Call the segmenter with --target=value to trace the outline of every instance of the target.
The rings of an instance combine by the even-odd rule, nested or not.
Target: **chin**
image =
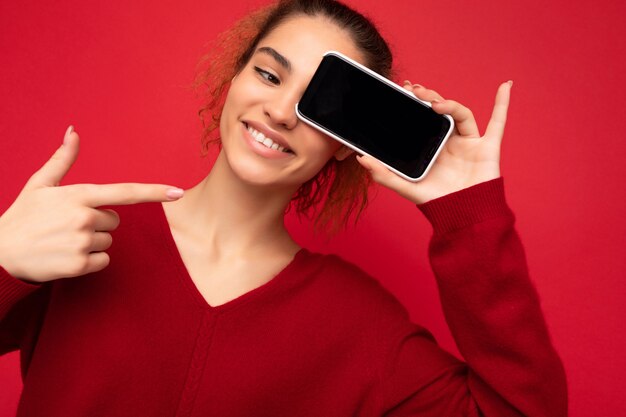
[[[264,187],[296,189],[300,186],[292,180],[287,182],[285,177],[286,173],[277,169],[266,162],[250,156],[245,157],[239,156],[234,158],[230,158],[226,155],[230,167],[234,175],[243,182],[249,185]]]

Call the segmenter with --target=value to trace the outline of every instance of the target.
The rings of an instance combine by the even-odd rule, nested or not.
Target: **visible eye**
[[[257,73],[267,81],[275,85],[280,85],[280,80],[273,74],[260,68],[255,66],[254,69]]]

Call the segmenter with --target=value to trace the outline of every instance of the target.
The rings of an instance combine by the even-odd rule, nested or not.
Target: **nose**
[[[294,92],[287,92],[283,91],[282,93],[277,92],[276,96],[269,100],[264,105],[264,113],[273,123],[289,130],[293,129],[298,124],[298,119],[295,112],[295,106],[299,99],[299,96]]]

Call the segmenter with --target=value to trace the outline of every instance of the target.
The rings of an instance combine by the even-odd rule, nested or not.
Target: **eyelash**
[[[255,66],[254,69],[257,73],[267,81],[275,85],[279,85],[280,84],[280,80],[273,74],[260,68]]]

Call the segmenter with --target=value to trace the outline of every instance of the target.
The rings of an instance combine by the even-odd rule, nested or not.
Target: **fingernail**
[[[166,191],[166,195],[170,200],[174,200],[178,199],[182,197],[185,191],[179,188],[171,188]]]
[[[413,84],[413,87],[416,88],[423,88],[423,86],[419,84]]]
[[[65,145],[67,141],[68,137],[73,131],[73,127],[71,124],[67,129],[65,134],[64,136],[63,145]]]
[[[513,82],[514,81],[510,80],[506,82],[512,87],[513,83]]]
[[[364,155],[357,155],[359,162],[365,165],[364,168],[369,171],[371,171],[371,167]]]
[[[404,84],[407,85],[408,84],[409,85],[412,83],[408,80],[404,80]]]

